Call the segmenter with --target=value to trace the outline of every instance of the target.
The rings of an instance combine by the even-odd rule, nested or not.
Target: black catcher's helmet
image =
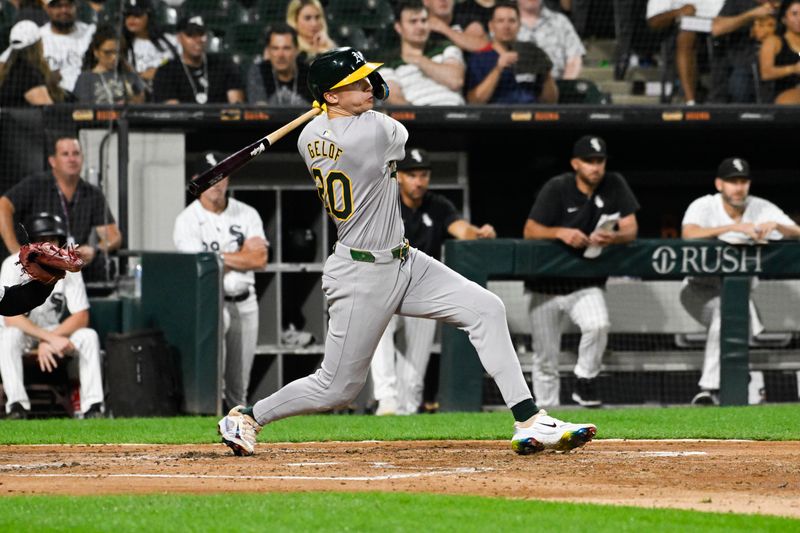
[[[377,70],[383,63],[371,63],[366,61],[362,53],[350,47],[343,47],[331,50],[317,56],[311,64],[308,79],[308,87],[315,100],[320,104],[325,104],[324,93],[332,89],[352,83],[366,77],[372,85],[374,97],[383,101],[389,94],[388,87],[382,77]]]
[[[62,218],[56,215],[45,212],[40,212],[30,217],[25,228],[31,241],[36,242],[43,240],[46,237],[58,237],[61,246],[66,242],[67,236],[66,228]]]

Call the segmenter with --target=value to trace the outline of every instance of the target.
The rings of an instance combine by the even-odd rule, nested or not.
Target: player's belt
[[[373,263],[379,263],[388,262],[397,259],[403,260],[408,256],[410,245],[406,239],[403,243],[389,250],[375,251],[361,250],[348,247],[339,243],[334,244],[334,254],[345,258],[349,258],[355,261]]]
[[[251,295],[249,290],[242,293],[235,295],[225,295],[223,299],[227,302],[232,302],[236,303],[241,302],[247,299]]]

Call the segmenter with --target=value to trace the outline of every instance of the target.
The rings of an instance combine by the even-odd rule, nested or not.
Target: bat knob
[[[195,182],[194,181],[190,181],[187,187],[189,191],[192,195],[196,197],[199,196],[202,192],[200,189],[199,185]]]

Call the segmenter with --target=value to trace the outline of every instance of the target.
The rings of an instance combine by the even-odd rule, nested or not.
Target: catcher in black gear
[[[31,278],[28,282],[8,287],[0,287],[0,316],[14,316],[23,314],[43,304],[52,292],[56,281],[64,277],[66,271],[78,272],[85,264],[72,249],[60,247],[46,241],[25,244],[21,247],[19,255],[20,259],[19,263],[24,272]],[[29,225],[33,234],[51,234],[55,237],[61,237],[63,224],[59,216],[41,213],[33,217]]]

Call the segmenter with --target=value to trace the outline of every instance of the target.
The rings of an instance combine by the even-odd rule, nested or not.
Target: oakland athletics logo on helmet
[[[377,98],[383,100],[388,96],[388,87],[380,74],[376,71],[383,63],[368,63],[361,52],[349,47],[342,47],[321,54],[311,63],[308,79],[308,87],[315,100],[321,104],[325,103],[323,94],[332,89],[352,83],[364,78],[368,78],[373,88],[373,95]]]

